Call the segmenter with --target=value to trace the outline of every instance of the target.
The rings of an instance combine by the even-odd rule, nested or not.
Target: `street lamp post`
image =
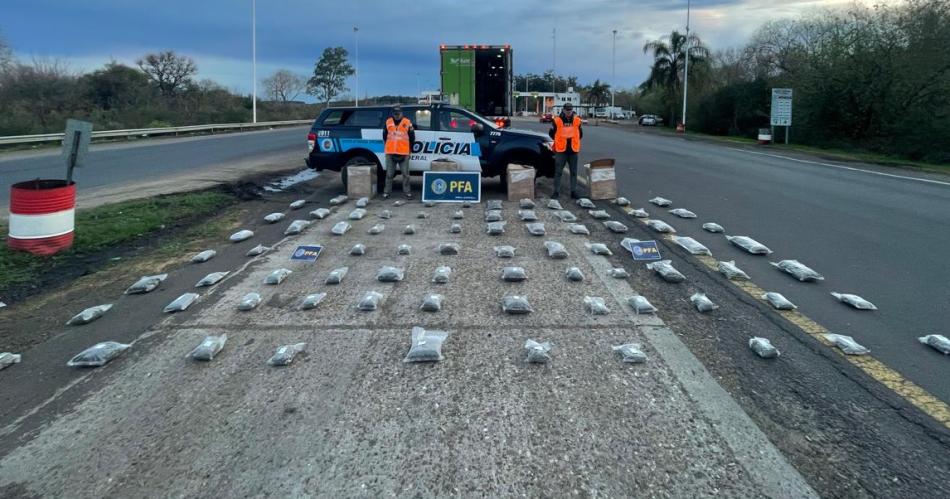
[[[615,90],[616,83],[615,78],[615,63],[616,43],[616,39],[617,31],[615,28],[612,32],[613,36],[612,45],[612,66],[611,89],[611,107],[610,118],[613,118],[614,109],[615,105],[615,99],[614,99],[616,88]]]
[[[256,59],[256,0],[252,0],[252,122],[256,124],[257,122],[257,109],[256,102],[257,98]]]
[[[556,92],[556,27],[552,29],[552,41],[553,39],[552,48],[552,92]]]
[[[356,59],[355,70],[356,81],[355,90],[355,107],[359,106],[359,42],[359,28],[354,25],[353,30],[355,37],[355,61]]]
[[[688,0],[687,12],[685,57],[684,68],[684,90],[682,112],[682,121],[683,133],[686,133],[686,125],[687,119],[686,115],[687,105],[688,81],[690,38],[690,13],[691,1]]]

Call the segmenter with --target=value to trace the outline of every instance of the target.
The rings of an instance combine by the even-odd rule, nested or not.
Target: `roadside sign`
[[[425,171],[423,175],[423,189],[422,202],[480,202],[480,188],[481,172],[435,171]]]
[[[652,261],[659,260],[662,258],[656,242],[654,239],[649,241],[639,241],[630,243],[628,249],[631,253],[635,261]]]
[[[784,126],[789,127],[792,123],[792,104],[793,90],[790,88],[773,88],[771,100],[771,126]]]
[[[312,262],[316,260],[322,251],[323,247],[318,245],[301,245],[296,248],[290,258],[292,260],[307,261]]]
[[[92,123],[72,119],[68,119],[66,125],[65,133],[63,138],[61,155],[67,167],[78,167],[83,164],[87,155],[92,131]]]
[[[73,183],[73,172],[75,168],[81,166],[84,162],[87,154],[92,132],[92,123],[72,119],[68,119],[66,128],[62,144],[63,145],[61,154],[66,166],[66,181],[68,186]]]

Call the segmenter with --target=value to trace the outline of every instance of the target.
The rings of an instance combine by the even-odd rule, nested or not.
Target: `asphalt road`
[[[338,176],[330,175],[246,202],[212,225],[254,229],[255,238],[244,243],[198,242],[186,255],[211,245],[219,254],[205,264],[167,263],[167,256],[137,251],[122,265],[77,282],[45,303],[11,305],[0,322],[0,343],[41,333],[48,338],[23,349],[24,363],[0,372],[0,497],[95,496],[200,495],[211,489],[221,496],[296,495],[359,496],[390,495],[629,495],[685,497],[716,493],[727,497],[806,497],[811,491],[774,490],[804,479],[822,497],[942,497],[948,495],[944,477],[950,468],[950,434],[881,385],[668,242],[660,240],[664,253],[686,277],[684,284],[665,283],[619,248],[621,237],[650,238],[652,233],[605,200],[596,203],[631,227],[627,234],[613,234],[569,201],[561,200],[591,229],[591,237],[568,234],[547,208],[538,210],[552,237],[569,245],[570,260],[549,261],[540,247],[542,240],[525,234],[513,202],[506,203],[506,235],[486,236],[479,206],[465,211],[462,235],[445,231],[454,207],[433,207],[429,219],[417,219],[418,202],[398,208],[378,199],[345,236],[328,236],[328,228],[348,215],[352,201],[298,236],[283,240],[284,223],[264,225],[263,214],[285,210],[292,200],[307,198],[309,205],[286,219],[302,217],[341,191]],[[451,331],[444,362],[434,366],[403,366],[409,328],[417,323]],[[65,359],[91,344],[106,339],[134,343],[130,351],[103,369],[67,369]],[[233,273],[185,312],[169,316],[160,309],[211,270]],[[758,282],[774,271],[761,260],[744,259],[731,247],[717,245],[697,229],[702,220],[665,220],[710,245],[717,257],[737,257]],[[489,249],[503,241],[520,249],[512,263],[527,268],[529,281],[506,284],[484,270],[502,266]],[[210,364],[189,363],[184,356],[206,333],[228,332],[228,347]],[[528,337],[554,342],[554,361],[540,370],[524,365],[522,343]],[[309,351],[286,370],[263,365],[276,345],[308,340]],[[590,128],[585,152],[628,148],[629,132]],[[650,362],[627,368],[606,352],[619,341],[643,341]],[[108,301],[116,306],[108,315],[80,329],[62,326],[76,310]],[[122,296],[122,290],[141,274],[168,271],[164,285],[147,295]],[[513,317],[499,315],[499,298],[511,292],[529,296],[536,313]],[[768,337],[782,353],[778,359],[758,359],[746,346],[752,335]],[[633,316],[622,302],[636,290],[660,309],[655,316]],[[313,265],[288,260],[296,244],[323,243],[325,250]],[[376,283],[374,271],[385,263],[406,267],[407,280],[395,285]],[[651,189],[633,183],[630,163],[621,166],[623,190],[637,202],[653,196]],[[608,316],[590,317],[580,304],[582,296],[604,296],[613,310]],[[697,313],[686,298],[697,290],[708,293],[723,308],[708,314]],[[382,311],[356,312],[353,304],[370,289],[384,293]],[[418,311],[420,297],[429,292],[445,293],[445,310],[435,315]],[[265,299],[254,312],[235,312],[234,305],[249,289],[261,292]],[[296,271],[281,287],[260,286],[264,276],[280,265]],[[297,310],[301,295],[325,290],[327,298],[316,311]],[[342,286],[321,286],[324,273],[345,264],[351,268]],[[450,285],[431,285],[430,270],[443,263],[454,268]],[[562,278],[566,265],[578,265],[589,279],[570,287]],[[609,244],[613,257],[594,256],[582,246],[588,240]],[[260,242],[276,249],[250,261],[243,251]],[[438,242],[460,241],[460,255],[438,255]],[[488,199],[503,196],[498,181],[488,181],[484,193]],[[412,243],[412,255],[398,258],[391,250],[400,243]],[[606,278],[609,267],[625,267],[629,279]],[[366,235],[368,226],[384,222],[389,227],[379,236]],[[355,242],[367,243],[366,256],[348,255]],[[421,230],[409,237],[397,229],[411,222]],[[391,221],[376,218],[383,207],[394,211]],[[544,179],[537,192],[542,201],[551,184]],[[645,141],[669,141],[663,137],[638,137]],[[723,218],[728,229],[741,222]]]
[[[898,170],[884,170],[868,165],[842,165],[881,172],[885,175],[821,165],[824,161],[805,158],[795,160],[760,154],[783,154],[773,149],[741,149],[700,141],[687,141],[649,131],[587,126],[582,160],[617,157],[620,193],[677,228],[681,235],[690,235],[709,247],[720,260],[735,260],[762,288],[783,293],[807,315],[834,332],[850,335],[873,351],[876,357],[944,401],[950,402],[949,359],[915,341],[924,334],[949,334],[945,328],[950,300],[950,269],[941,254],[950,244],[950,180],[888,177],[916,175]],[[250,171],[278,157],[282,163],[303,155],[303,128],[92,146],[87,166],[76,175],[84,190],[127,184],[203,170],[216,176],[214,168],[226,164]],[[57,150],[0,155],[0,186],[39,177],[61,177],[63,167]],[[730,245],[721,235],[709,234],[699,228],[707,220],[722,224],[729,235],[749,235],[776,252],[768,257],[751,256]],[[825,282],[803,284],[769,266],[768,262],[795,258],[825,275]],[[696,220],[682,220],[645,202],[658,194],[700,215]],[[838,303],[829,293],[833,291],[858,294],[879,306],[878,312],[860,312]],[[520,122],[515,125],[544,130],[548,125]],[[0,206],[8,202],[9,190],[1,189]]]
[[[262,131],[206,136],[149,140],[129,143],[92,144],[85,166],[76,172],[75,178],[82,192],[104,187],[139,182],[144,179],[157,180],[176,177],[188,173],[212,172],[215,167],[228,167],[242,169],[249,173],[257,170],[262,163],[297,158],[302,167],[306,150],[306,127],[294,127]],[[65,168],[58,149],[53,148],[35,152],[0,153],[0,206],[6,206],[9,198],[8,186],[16,182],[40,178],[65,178]]]
[[[950,402],[950,358],[917,342],[917,337],[929,334],[950,334],[946,326],[950,312],[950,269],[945,256],[950,243],[950,178],[923,177],[899,170],[852,164],[842,165],[876,172],[858,171],[817,164],[829,162],[813,158],[782,159],[780,150],[759,148],[740,149],[704,141],[689,141],[649,131],[589,126],[585,130],[581,163],[601,157],[616,157],[619,193],[657,217],[707,246],[718,260],[734,260],[761,288],[782,293],[805,314],[833,332],[852,336],[871,351],[874,356],[945,402]],[[722,235],[708,233],[700,228],[705,221],[721,224],[729,235],[748,235],[775,251],[767,257],[750,255],[731,245]],[[768,265],[783,259],[797,259],[826,276],[825,282],[804,284]],[[878,306],[878,311],[858,311],[836,301],[830,292],[858,294]],[[684,220],[666,212],[679,206],[697,213],[698,219]],[[658,194],[673,201],[670,208],[659,208],[646,202]],[[547,127],[530,123],[529,128],[539,129]]]

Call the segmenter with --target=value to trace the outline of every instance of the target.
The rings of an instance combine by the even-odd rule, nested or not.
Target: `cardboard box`
[[[526,198],[531,199],[535,198],[535,171],[533,167],[514,164],[509,164],[507,168],[507,199],[510,201],[515,201]]]
[[[614,199],[617,197],[617,193],[616,178],[614,166],[614,158],[596,160],[582,166],[582,177],[588,188],[588,197],[593,200]]]
[[[347,180],[347,197],[351,199],[357,199],[363,197],[367,197],[372,198],[376,193],[377,182],[376,175],[377,166],[365,166],[359,165],[357,166],[349,166],[346,168]]]
[[[458,171],[459,167],[458,163],[450,159],[446,158],[439,158],[430,162],[430,171]]]

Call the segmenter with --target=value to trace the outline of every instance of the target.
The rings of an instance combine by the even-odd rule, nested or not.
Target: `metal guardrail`
[[[122,138],[143,137],[205,131],[213,133],[217,130],[238,130],[264,128],[283,126],[311,124],[313,120],[290,120],[282,121],[251,123],[233,123],[156,128],[140,129],[113,130],[93,131],[91,135],[92,139],[107,138]],[[0,136],[0,145],[19,144],[59,141],[63,139],[65,133],[52,133],[50,134],[22,135],[18,136]]]

